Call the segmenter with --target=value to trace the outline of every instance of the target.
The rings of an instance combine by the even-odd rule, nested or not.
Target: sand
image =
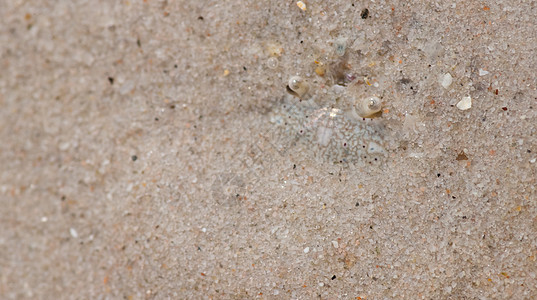
[[[299,5],[294,1],[6,1],[0,3],[0,299],[537,299],[537,75],[537,18],[537,3],[530,1],[304,1]],[[375,96],[382,101],[382,111],[371,120],[356,116],[356,103]],[[300,76],[308,86],[304,94],[288,93],[287,84],[292,76]]]

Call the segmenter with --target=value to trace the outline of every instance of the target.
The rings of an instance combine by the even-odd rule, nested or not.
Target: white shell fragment
[[[372,96],[374,97],[370,97],[356,100],[354,104],[354,108],[357,115],[363,118],[373,117],[372,116],[380,111],[382,107],[381,101],[378,97]]]
[[[294,95],[300,97],[304,96],[307,93],[308,89],[308,85],[306,81],[299,76],[294,76],[289,79],[289,80],[287,88],[288,92],[289,92]]]
[[[461,110],[467,110],[471,108],[472,106],[472,100],[470,96],[466,97],[463,97],[462,100],[457,103],[457,108]]]
[[[479,76],[484,76],[489,74],[489,72],[485,70],[481,69],[479,69]]]
[[[440,77],[439,81],[443,88],[444,87],[446,89],[452,84],[453,80],[453,78],[450,73],[446,73],[441,76]]]

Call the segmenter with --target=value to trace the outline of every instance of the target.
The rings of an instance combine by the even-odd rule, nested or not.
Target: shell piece
[[[357,115],[363,118],[370,118],[375,117],[377,113],[381,112],[382,105],[381,101],[378,97],[374,96],[370,97],[356,100],[354,104],[354,109]]]
[[[456,105],[457,108],[461,110],[467,110],[471,108],[472,106],[472,100],[470,96],[466,96],[468,97],[463,97],[461,101],[459,101]]]
[[[287,87],[287,91],[296,96],[300,98],[304,96],[307,92],[309,87],[307,82],[302,78],[299,76],[294,76],[289,79],[289,81]]]

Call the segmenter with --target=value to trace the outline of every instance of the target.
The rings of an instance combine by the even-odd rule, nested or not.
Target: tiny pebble
[[[78,237],[78,233],[77,232],[74,228],[70,228],[69,231],[71,235],[73,238],[77,238]]]
[[[42,223],[43,222],[47,222],[48,220],[49,219],[45,216],[41,218]]]
[[[307,253],[311,250],[309,249],[311,248],[308,247],[304,248],[303,252],[304,250],[304,253]]]
[[[319,284],[320,287],[323,287],[324,285],[323,281],[322,283],[321,281]]]
[[[530,160],[530,163],[535,163],[537,160],[537,158],[534,158]]]
[[[440,83],[443,87],[447,89],[452,83],[453,81],[453,77],[448,73],[447,73],[440,77]]]
[[[315,73],[320,76],[324,76],[325,74],[326,69],[325,68],[324,66],[317,66],[315,69]]]
[[[361,18],[363,19],[367,19],[369,15],[369,10],[366,8],[362,10],[361,14]]]
[[[207,230],[205,227],[200,230],[205,233]]]
[[[466,97],[463,97],[462,100],[457,103],[457,108],[461,110],[467,110],[471,108],[472,104],[472,100],[470,96]]]
[[[481,69],[479,69],[479,76],[484,76],[488,74],[489,74],[489,72],[485,70]]]
[[[338,248],[339,246],[338,242],[337,241],[333,241],[331,242],[334,248]]]
[[[299,8],[303,11],[306,11],[307,8],[305,3],[303,1],[299,1],[296,3]]]

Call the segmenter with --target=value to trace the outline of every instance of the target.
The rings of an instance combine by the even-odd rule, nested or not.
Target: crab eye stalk
[[[308,89],[308,85],[306,81],[300,77],[298,76],[294,76],[289,79],[289,81],[287,87],[287,91],[293,95],[298,97],[300,98],[304,96],[307,93]]]
[[[375,117],[377,113],[381,112],[382,105],[381,101],[378,97],[375,96],[356,100],[354,104],[354,108],[359,117],[366,118],[370,118]]]

